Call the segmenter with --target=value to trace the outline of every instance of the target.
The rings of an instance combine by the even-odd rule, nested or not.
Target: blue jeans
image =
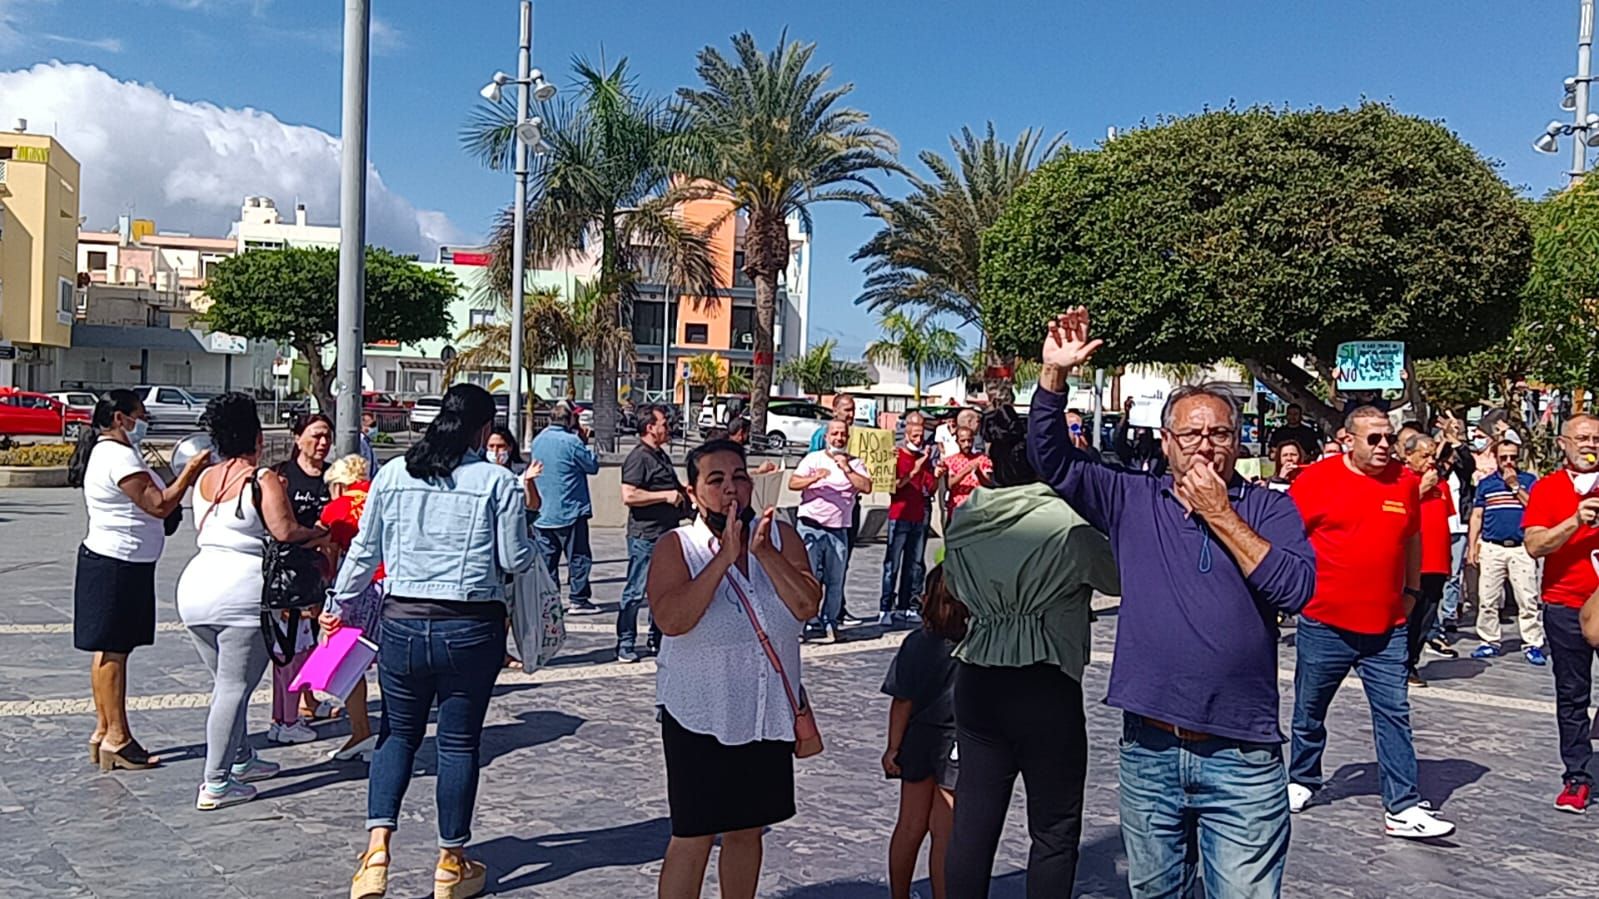
[[[1325,720],[1332,698],[1351,669],[1358,671],[1372,714],[1380,783],[1384,806],[1391,813],[1398,813],[1419,804],[1418,767],[1412,739],[1407,681],[1407,631],[1404,625],[1379,635],[1356,634],[1306,618],[1301,618],[1296,637],[1295,705],[1293,714],[1290,780],[1313,790],[1323,785],[1322,757],[1327,739]]]
[[[888,523],[888,548],[885,554],[879,612],[902,611],[915,608],[922,590],[924,575],[924,557],[927,528],[926,522],[907,522],[890,519]]]
[[[632,652],[636,648],[638,608],[644,603],[647,574],[656,541],[651,539],[628,537],[627,541],[628,561],[626,580],[622,593],[617,624],[618,652]],[[652,646],[659,646],[661,633],[654,623],[652,615],[649,641]]]
[[[845,574],[849,553],[848,527],[819,528],[800,520],[797,530],[805,545],[812,571],[820,582],[824,592],[818,622],[825,627],[837,627],[843,606],[845,585]]]
[[[567,557],[569,570],[568,593],[570,602],[576,604],[587,604],[592,602],[592,589],[590,583],[590,574],[592,566],[592,552],[590,544],[588,519],[583,518],[568,526],[556,528],[535,527],[535,537],[540,553],[555,584],[560,585],[559,563],[563,553]]]
[[[1129,888],[1134,899],[1165,899],[1187,895],[1196,876],[1202,876],[1206,895],[1231,899],[1275,899],[1279,894],[1290,841],[1290,823],[1281,745],[1245,742],[1218,737],[1197,741],[1185,740],[1145,723],[1140,716],[1124,712],[1124,729],[1119,751],[1120,821],[1129,870]]]
[[[1430,637],[1442,637],[1442,621],[1456,622],[1463,593],[1463,570],[1467,535],[1463,533],[1451,534],[1451,574],[1445,584],[1443,596],[1438,612],[1439,622],[1433,629]]]
[[[440,848],[467,846],[479,777],[479,748],[485,714],[505,652],[504,622],[463,619],[443,620],[385,620],[380,634],[379,679],[384,707],[378,743],[370,766],[367,828],[396,829],[401,803],[413,773],[415,756],[426,734],[430,710],[437,701],[436,753],[437,757],[436,799]]]

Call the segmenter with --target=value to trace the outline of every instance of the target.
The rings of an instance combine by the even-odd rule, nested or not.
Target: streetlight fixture
[[[522,440],[522,382],[524,347],[524,314],[528,151],[543,154],[548,148],[543,139],[543,120],[538,116],[529,116],[529,96],[543,103],[554,98],[557,88],[546,80],[541,70],[531,67],[532,20],[532,0],[523,0],[520,4],[520,33],[517,78],[498,70],[478,94],[489,103],[500,103],[503,88],[510,83],[517,86],[517,109],[513,132],[513,152],[515,187],[513,214],[513,251],[511,286],[510,388],[507,425]]]
[[[1574,114],[1571,122],[1550,121],[1543,134],[1533,141],[1533,148],[1540,153],[1555,154],[1559,149],[1559,138],[1565,136],[1574,137],[1572,165],[1568,175],[1573,182],[1583,179],[1587,166],[1587,148],[1599,146],[1599,115],[1590,112],[1590,97],[1592,84],[1596,80],[1591,71],[1591,56],[1594,28],[1595,0],[1580,0],[1580,12],[1577,69],[1576,75],[1564,79],[1564,93],[1559,107]]]

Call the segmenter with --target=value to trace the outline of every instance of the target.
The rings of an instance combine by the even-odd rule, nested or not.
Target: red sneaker
[[[1576,814],[1584,814],[1589,803],[1591,788],[1588,783],[1576,781],[1568,781],[1555,801],[1555,808],[1560,811]]]

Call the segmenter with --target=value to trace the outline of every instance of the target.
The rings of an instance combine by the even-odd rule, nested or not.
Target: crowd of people
[[[1076,878],[1089,753],[1083,676],[1091,654],[1094,594],[1121,596],[1106,703],[1123,714],[1118,756],[1119,816],[1132,896],[1181,896],[1198,881],[1216,897],[1277,897],[1290,844],[1290,819],[1321,804],[1328,707],[1348,673],[1358,672],[1371,713],[1386,835],[1431,840],[1456,829],[1430,801],[1413,746],[1408,690],[1423,686],[1422,655],[1453,655],[1465,603],[1475,598],[1478,660],[1510,655],[1498,621],[1507,586],[1516,599],[1521,658],[1554,672],[1562,777],[1555,808],[1582,813],[1592,791],[1591,674],[1599,621],[1599,418],[1577,414],[1561,430],[1562,469],[1538,479],[1521,467],[1521,439],[1504,420],[1395,428],[1386,409],[1355,404],[1332,442],[1296,414],[1271,439],[1277,472],[1260,484],[1237,474],[1242,421],[1231,393],[1208,385],[1178,387],[1166,399],[1158,435],[1120,434],[1132,461],[1102,458],[1067,403],[1066,379],[1100,347],[1079,307],[1048,323],[1038,388],[1025,416],[1008,407],[957,416],[934,432],[912,411],[896,450],[877,623],[912,626],[887,669],[884,774],[900,782],[899,816],[887,850],[891,896],[908,899],[918,856],[928,837],[934,899],[985,897],[1018,774],[1027,793],[1028,896],[1069,896]],[[505,652],[511,581],[541,565],[558,585],[564,555],[569,614],[592,613],[589,485],[599,460],[572,409],[559,406],[524,458],[482,388],[460,384],[446,392],[438,417],[404,456],[374,471],[360,455],[330,460],[332,423],[317,415],[296,422],[293,458],[264,469],[258,409],[241,393],[212,399],[204,417],[212,444],[166,485],[138,452],[149,417],[134,393],[114,390],[101,400],[71,468],[90,515],[75,582],[75,646],[94,653],[92,761],[106,771],[159,765],[129,732],[125,702],[127,654],[155,639],[154,565],[192,487],[198,549],[177,584],[178,613],[214,683],[196,808],[205,812],[249,800],[278,767],[252,754],[245,738],[249,694],[273,667],[273,740],[293,743],[333,711],[296,686],[295,674],[319,636],[354,627],[373,641],[384,712],[373,729],[361,687],[342,704],[353,731],[334,759],[369,759],[367,841],[352,881],[351,899],[386,895],[393,835],[430,717],[436,718],[438,839],[434,896],[463,899],[484,889],[488,870],[469,855],[483,723]],[[722,896],[755,896],[767,829],[795,815],[795,762],[824,748],[802,672],[802,641],[836,641],[846,625],[845,579],[872,473],[850,450],[854,402],[846,396],[784,483],[800,497],[794,525],[755,500],[755,479],[738,424],[689,452],[684,480],[668,454],[671,417],[662,409],[640,409],[640,441],[621,464],[621,500],[627,508],[627,572],[615,631],[618,662],[656,655],[656,694],[671,830],[657,889],[664,899],[698,897],[715,847]],[[283,610],[264,608],[263,575],[295,554],[313,555],[325,593]],[[1278,670],[1282,624],[1295,622],[1293,710],[1288,734],[1280,726]],[[926,572],[928,525],[943,510],[942,558]],[[282,625],[294,631],[285,653],[261,637]],[[640,648],[638,613],[647,605],[650,630]]]

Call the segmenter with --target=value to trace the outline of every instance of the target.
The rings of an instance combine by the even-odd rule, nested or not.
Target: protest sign
[[[1354,341],[1340,344],[1337,349],[1338,389],[1344,391],[1403,389],[1404,343],[1397,341]]]
[[[896,475],[896,450],[893,432],[884,429],[855,427],[851,430],[848,452],[863,461],[873,482],[873,492],[892,493],[895,487]]]

